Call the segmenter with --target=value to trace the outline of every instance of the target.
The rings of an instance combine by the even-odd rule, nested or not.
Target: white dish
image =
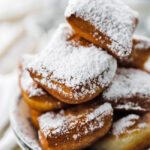
[[[13,101],[12,105],[10,112],[10,116],[11,126],[16,136],[18,143],[21,147],[24,150],[42,150],[42,149],[38,140],[37,132],[34,128],[31,121],[30,116],[29,109],[27,105],[22,99],[22,98],[19,93],[19,95]]]

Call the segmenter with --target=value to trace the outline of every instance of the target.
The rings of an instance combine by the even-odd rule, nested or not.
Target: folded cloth
[[[11,149],[17,150],[16,140],[13,131],[12,133],[12,129],[9,127],[5,133],[3,137],[0,141],[0,150],[13,150]]]
[[[12,73],[4,76],[5,75],[0,75],[0,138],[0,150],[12,150],[17,147],[17,144],[12,131],[10,127],[8,127],[8,128],[4,134],[3,135],[4,129],[6,129],[9,123],[9,109],[11,106],[9,105],[11,101],[15,95],[17,87],[17,75],[16,71]]]

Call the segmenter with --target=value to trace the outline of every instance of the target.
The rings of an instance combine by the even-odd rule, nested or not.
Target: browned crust
[[[63,84],[61,84],[57,82],[51,81],[51,83],[55,84],[57,88],[56,89],[50,88],[47,86],[41,83],[40,80],[42,80],[42,76],[39,75],[35,72],[34,74],[30,69],[29,71],[31,76],[39,85],[40,86],[44,89],[51,95],[57,99],[65,103],[70,104],[79,104],[85,102],[86,102],[93,99],[101,93],[101,92],[105,89],[100,86],[99,86],[95,89],[95,93],[91,94],[86,94],[82,96],[79,97],[77,101],[75,97],[74,98],[75,92],[79,93],[79,91],[80,93],[83,86],[79,86],[81,87],[77,90],[76,91],[72,89],[73,88],[68,87]],[[88,86],[84,86],[85,89],[89,89],[89,87]],[[58,88],[61,87],[62,91],[59,91]],[[64,94],[64,92],[66,93],[68,94]],[[38,82],[37,80],[38,78]]]
[[[149,145],[150,147],[150,113],[147,113],[141,117],[140,118],[132,127],[128,128],[120,135],[112,135],[111,131],[105,138],[98,143],[99,149],[112,150],[116,149],[121,150],[145,150]],[[141,123],[147,123],[147,126],[143,127],[144,128],[140,128],[137,126]]]
[[[30,110],[30,114],[31,118],[33,124],[36,129],[39,129],[38,117],[42,115],[42,113],[34,110]]]
[[[122,67],[131,67],[141,69],[145,71],[146,71],[150,72],[147,70],[146,69],[144,65],[147,61],[150,56],[150,47],[144,47],[145,44],[147,44],[147,41],[143,40],[145,39],[140,40],[135,38],[133,38],[132,43],[133,41],[133,45],[131,54],[127,57],[123,59],[119,60],[117,61],[119,61],[119,65]],[[139,44],[142,44],[143,46],[143,47],[137,48],[138,43]]]
[[[112,40],[108,36],[104,35],[101,31],[95,29],[95,28],[90,22],[86,21],[83,19],[79,17],[75,17],[77,16],[75,14],[71,15],[72,16],[66,18],[66,19],[71,26],[74,30],[77,33],[82,37],[91,42],[95,44],[96,45],[100,46],[100,47],[105,49],[106,50],[115,57],[119,59],[120,59],[120,55],[119,57],[117,53],[118,52],[121,50],[119,49],[118,48],[117,52],[112,51],[110,47],[111,43],[112,44]],[[133,28],[133,33],[137,25],[138,21],[138,19],[135,19],[135,23],[134,24],[135,26]],[[123,48],[122,44],[121,46],[120,44],[119,46]],[[117,42],[117,41],[113,41],[114,42],[118,43]],[[125,55],[126,53],[128,51],[125,51]],[[97,33],[96,35],[94,34]]]
[[[143,113],[150,112],[150,98],[142,98],[137,95],[138,96],[135,96],[131,98],[122,98],[115,100],[116,99],[112,100],[109,100],[101,98],[100,98],[103,102],[107,102],[111,103],[114,109],[120,111],[126,111],[130,112]],[[132,106],[128,108],[126,107],[129,103],[129,106]],[[141,109],[138,109],[139,108]]]
[[[41,112],[45,112],[47,111],[54,110],[67,107],[68,105],[59,101],[55,98],[54,98],[51,96],[50,95],[46,96],[47,95],[42,96],[38,96],[30,98],[29,97],[27,93],[23,91],[21,91],[24,101],[28,104],[30,108]]]
[[[38,132],[39,138],[39,140],[41,145],[43,149],[44,150],[54,150],[50,148],[49,149],[48,142],[45,137],[43,133],[40,131]]]
[[[101,120],[102,120],[103,124],[104,122],[103,126],[98,128],[93,131],[91,131],[89,130],[90,128],[89,124],[95,124],[96,118],[95,118],[89,122],[85,123],[83,124],[85,125],[80,124],[80,120],[78,120],[79,124],[74,128],[68,129],[69,131],[69,133],[64,134],[58,133],[51,135],[51,134],[46,137],[44,135],[42,131],[43,130],[40,130],[39,135],[40,142],[44,150],[73,150],[82,149],[90,145],[97,140],[105,135],[109,130],[111,126],[112,122],[112,113],[110,114],[104,115]],[[83,105],[78,105],[72,108],[65,110],[65,114],[82,115],[81,120],[85,118],[91,110],[91,109],[95,109],[100,104],[98,101],[98,104],[94,105],[91,103],[81,104]],[[86,128],[88,129],[88,132],[85,136],[85,134],[83,134],[83,129]],[[76,134],[80,134],[80,138],[79,136],[76,140],[72,137]],[[78,121],[76,120],[71,120],[74,121]],[[51,133],[51,129],[49,132]],[[80,127],[80,128],[77,127],[81,126]]]
[[[19,79],[19,86],[24,100],[28,105],[30,108],[41,112],[45,112],[47,111],[54,110],[62,108],[68,107],[68,104],[66,104],[58,100],[54,97],[49,94],[45,91],[45,94],[44,94],[40,96],[34,96],[30,97],[29,95],[30,95],[28,91],[24,91],[22,88],[21,84],[21,80],[23,71],[21,65],[21,63],[19,67],[20,72]],[[30,85],[34,87],[34,85],[37,85],[37,83],[35,82],[33,82],[33,85]],[[36,86],[38,87],[40,86]]]

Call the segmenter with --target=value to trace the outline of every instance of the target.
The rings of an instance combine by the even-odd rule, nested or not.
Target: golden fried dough
[[[77,104],[88,101],[94,99],[98,95],[110,84],[113,79],[115,75],[117,65],[115,59],[110,55],[106,52],[90,43],[77,35],[73,32],[70,26],[66,24],[61,24],[55,34],[55,35],[47,48],[40,53],[34,56],[31,62],[28,63],[27,69],[30,73],[31,77],[42,87],[52,95],[61,101],[70,104]]]
[[[33,124],[36,129],[39,129],[38,117],[42,115],[42,113],[38,111],[31,109],[30,112],[31,119]]]
[[[122,2],[119,0],[83,0],[84,1],[78,0],[69,0],[69,3],[65,13],[66,18],[68,22],[72,27],[75,31],[77,33],[82,37],[83,37],[89,41],[105,49],[116,57],[120,58],[128,56],[131,52],[132,48],[132,35],[137,25],[138,21],[138,16],[136,12],[131,9]]]
[[[119,68],[117,71],[117,73],[113,81],[109,87],[103,92],[101,99],[103,99],[104,102],[108,102],[112,104],[113,107],[117,110],[123,110],[134,111],[142,113],[143,112],[149,112],[150,110],[150,74],[146,72],[137,69],[125,68]]]
[[[119,60],[119,65],[123,67],[132,67],[137,68],[150,72],[150,64],[147,68],[147,62],[149,63],[148,61],[150,57],[150,40],[149,38],[137,35],[136,34],[133,38],[133,45],[131,54],[127,57]]]
[[[44,150],[75,150],[84,148],[90,145],[95,141],[102,137],[107,133],[111,126],[112,122],[113,109],[109,103],[100,104],[99,101],[93,101],[87,103],[78,105],[68,108],[65,110],[61,110],[56,112],[52,111],[48,112],[44,114],[38,118],[40,127],[39,134],[39,139],[42,146]]]
[[[101,140],[90,149],[93,150],[145,150],[150,144],[150,113],[148,113],[141,117],[139,115],[131,114],[119,120],[114,123],[112,129],[108,135],[103,139]]]
[[[23,98],[25,101],[29,106],[32,109],[43,112],[58,109],[63,108],[67,106],[68,105],[64,103],[60,101],[59,101],[55,98],[49,94],[34,81],[33,81],[28,72],[28,71],[25,70],[25,66],[23,66],[28,59],[27,57],[20,65],[19,70],[20,68],[19,83],[20,87]]]

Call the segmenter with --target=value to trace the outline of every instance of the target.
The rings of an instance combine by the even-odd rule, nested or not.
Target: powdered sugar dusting
[[[112,108],[110,104],[108,103],[104,103],[106,104],[100,105],[89,113],[87,115],[86,113],[75,115],[68,113],[70,114],[65,113],[62,109],[61,111],[57,113],[51,112],[46,113],[43,115],[39,117],[39,122],[41,131],[44,133],[45,137],[49,136],[53,136],[58,133],[62,135],[70,133],[70,132],[76,128],[78,129],[76,129],[78,132],[82,127],[82,134],[81,131],[79,135],[78,136],[79,131],[77,134],[74,134],[72,138],[75,140],[82,135],[86,135],[90,132],[94,132],[97,128],[98,129],[102,128],[104,124],[103,119],[106,116],[112,114]],[[94,122],[92,121],[93,119],[94,121]]]
[[[113,124],[112,134],[115,135],[119,135],[125,133],[126,133],[127,129],[135,125],[137,121],[137,119],[138,121],[140,117],[139,116],[134,114],[131,114],[119,120]]]
[[[136,25],[135,26],[135,21],[138,16],[138,14],[123,3],[122,1],[118,0],[69,0],[69,4],[66,10],[65,15],[66,17],[70,17],[73,13],[74,14],[78,17],[82,18],[86,21],[88,21],[98,30],[104,34],[109,37],[113,44],[109,45],[111,49],[112,50],[120,56],[126,56],[130,54],[131,53],[132,45],[132,34]]]
[[[145,122],[141,123],[139,123],[138,126],[138,128],[144,128],[148,126],[150,126]]]
[[[115,74],[117,65],[115,59],[100,48],[98,48],[91,44],[90,47],[77,46],[77,44],[73,41],[67,41],[72,34],[72,30],[70,26],[66,24],[61,24],[55,34],[47,49],[43,50],[40,54],[36,55],[28,65],[27,69],[37,73],[43,76],[42,80],[35,78],[38,82],[40,82],[44,85],[48,86],[50,88],[56,89],[60,92],[62,92],[61,84],[58,88],[52,81],[62,84],[65,84],[65,86],[70,87],[74,90],[78,90],[80,86],[83,86],[80,92],[75,92],[74,97],[76,100],[81,96],[85,94],[93,94],[99,86],[104,87],[108,86],[112,80]],[[86,85],[90,88],[85,88]],[[63,94],[68,94],[67,92]]]
[[[135,44],[134,49],[139,50],[150,50],[150,38],[144,36],[138,35],[134,35],[133,38],[139,43]]]
[[[112,101],[116,100],[116,101],[122,98],[131,98],[135,96],[137,96],[140,98],[149,98],[150,96],[150,74],[147,73],[143,71],[136,69],[129,69],[121,68],[117,70],[117,74],[116,74],[115,78],[112,83],[109,87],[109,88],[105,90],[103,94],[103,98],[111,101],[114,100]]]
[[[20,72],[21,78],[21,83],[20,81],[21,87],[22,89],[29,94],[29,97],[37,96],[41,96],[46,94],[46,93],[43,89],[38,87],[38,86],[33,80],[30,76],[28,71],[25,69],[27,64],[28,64],[28,63],[30,59],[31,58],[32,58],[31,56],[27,55],[28,56],[24,56],[24,58],[22,60],[22,71]]]
[[[121,119],[117,121],[113,124],[112,130],[112,134],[116,136],[118,136],[122,134],[129,133],[136,131],[138,131],[143,128],[147,127],[149,125],[145,122],[140,120],[142,118],[138,115],[134,114],[129,114],[128,116],[124,117]]]
[[[128,101],[130,102],[128,102],[121,104],[118,103],[117,106],[115,106],[116,109],[120,109],[131,110],[138,111],[139,110],[144,112],[145,110],[146,112],[146,109],[141,107],[141,106],[134,102]]]

